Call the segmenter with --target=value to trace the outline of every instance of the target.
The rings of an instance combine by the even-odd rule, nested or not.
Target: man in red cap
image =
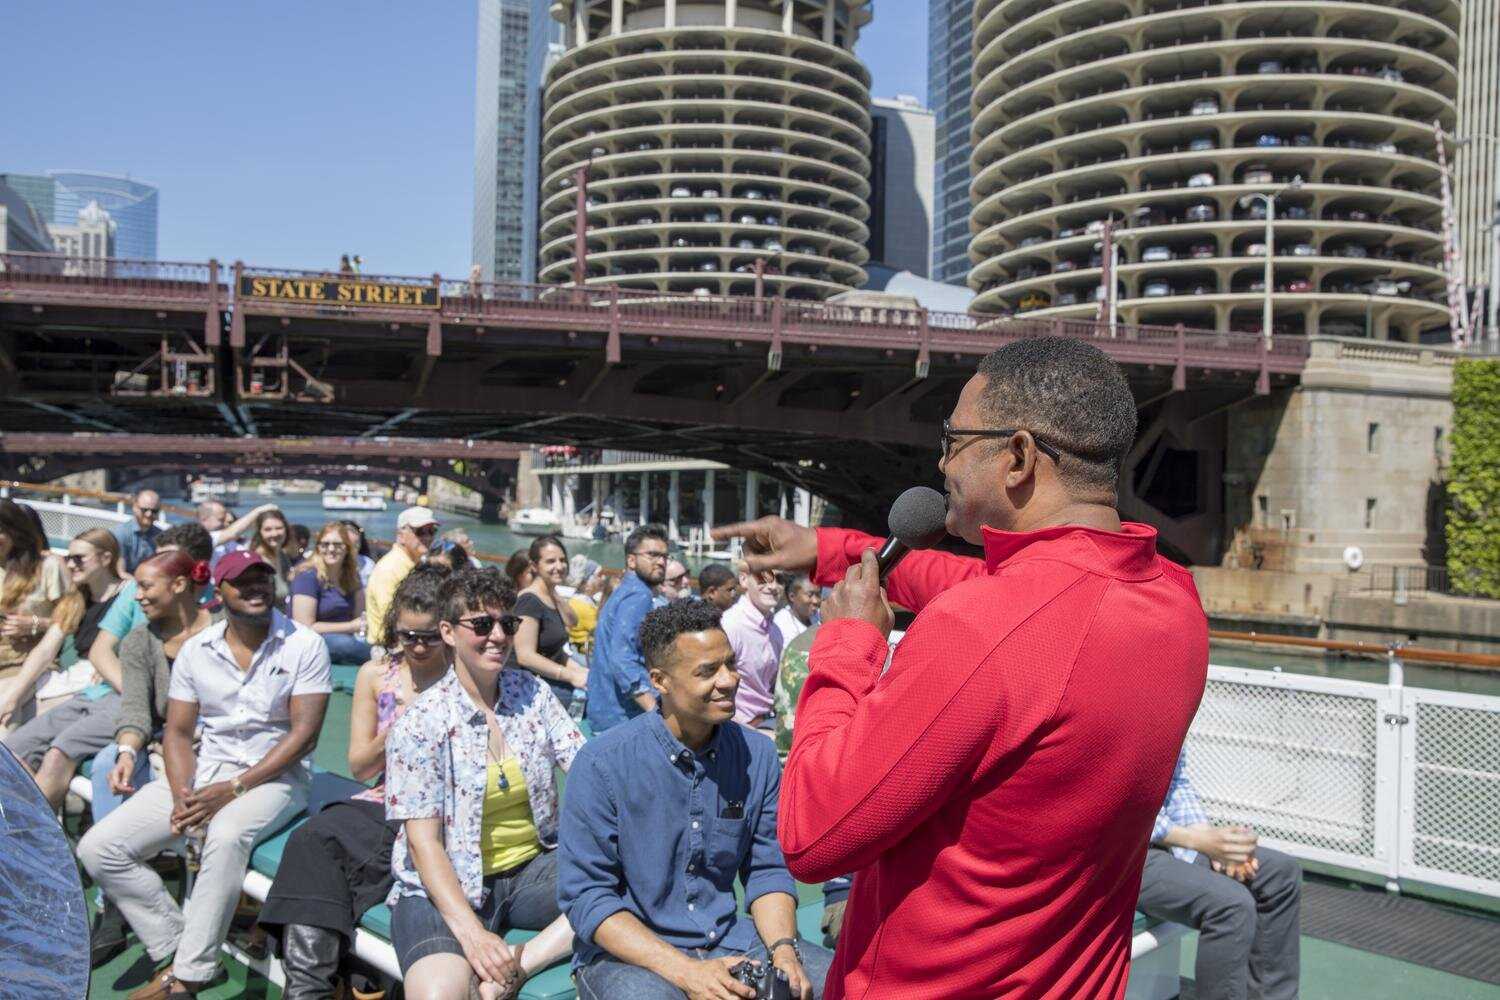
[[[1157,556],[1154,529],[1120,520],[1116,478],[1136,431],[1135,403],[1121,369],[1098,349],[1080,341],[1042,337],[1018,341],[985,357],[943,427],[941,469],[948,492],[947,530],[984,550],[983,560],[914,552],[886,578],[890,599],[919,613],[893,654],[886,643],[892,620],[872,550],[881,540],[855,532],[800,528],[774,517],[721,530],[746,539],[752,570],[813,571],[814,583],[837,586],[827,602],[797,711],[794,741],[782,781],[779,838],[792,874],[809,883],[856,873],[825,997],[917,999],[1123,998],[1129,970],[1131,925],[1148,839],[1207,676],[1207,623],[1188,573]]]
[[[87,871],[116,905],[160,968],[152,980],[131,995],[131,1000],[191,996],[218,979],[217,955],[230,925],[252,848],[263,834],[277,830],[305,807],[310,775],[306,759],[315,748],[331,688],[330,660],[320,635],[274,609],[274,569],[253,551],[239,550],[225,555],[214,568],[213,577],[226,617],[185,640],[173,661],[163,742],[166,773],[137,792],[86,834],[77,851]],[[201,868],[189,899],[181,909],[146,862],[185,835],[200,844]]]

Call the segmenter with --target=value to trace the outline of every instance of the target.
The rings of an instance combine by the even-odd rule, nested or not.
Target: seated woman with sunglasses
[[[392,884],[390,858],[399,824],[386,823],[383,785],[378,780],[374,787],[328,805],[292,833],[258,921],[281,945],[288,1000],[329,997],[335,994],[337,972],[352,942],[355,928],[365,911],[385,898]],[[419,695],[449,674],[450,656],[438,630],[440,586],[450,573],[440,566],[418,566],[396,588],[388,618],[391,652],[362,666],[356,681],[351,712],[348,760],[351,775],[362,781],[380,778],[385,764],[386,739],[394,723]]]
[[[454,656],[454,670],[430,690],[394,726],[387,747],[386,816],[403,824],[393,855],[392,939],[410,1000],[461,1000],[476,993],[488,1000],[515,996],[527,978],[570,954],[573,933],[558,906],[556,845],[559,809],[556,770],[568,771],[584,740],[573,720],[535,674],[505,667],[520,619],[512,612],[517,596],[512,582],[496,569],[459,572],[444,584],[441,635]],[[522,945],[509,945],[500,935],[509,928],[541,931]]]
[[[365,628],[365,590],[360,582],[353,536],[340,522],[330,522],[319,530],[315,549],[294,574],[290,588],[292,617],[320,634],[328,648],[331,661],[337,664],[361,664],[370,659],[371,646],[359,635]]]

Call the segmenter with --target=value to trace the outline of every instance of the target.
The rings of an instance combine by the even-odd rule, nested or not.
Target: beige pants
[[[172,796],[164,774],[134,794],[85,835],[76,849],[81,862],[109,899],[113,900],[156,963],[174,954],[174,975],[189,982],[209,981],[216,971],[218,950],[227,936],[254,845],[283,826],[305,807],[307,786],[304,780],[270,782],[252,789],[220,810],[210,821],[203,844],[200,870],[187,903],[180,909],[148,861],[163,850],[184,840],[171,831]],[[200,765],[194,787],[229,779],[244,769],[227,765]]]

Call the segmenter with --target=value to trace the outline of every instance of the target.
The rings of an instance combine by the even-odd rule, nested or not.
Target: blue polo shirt
[[[594,733],[598,734],[643,713],[633,696],[653,690],[639,642],[639,629],[644,618],[653,608],[654,591],[644,583],[636,573],[627,571],[621,584],[606,602],[599,615],[587,686],[586,716]]]
[[[733,886],[737,875],[744,887],[745,913],[753,901],[766,893],[796,891],[776,837],[780,767],[773,741],[735,724],[720,725],[702,752],[692,752],[672,735],[658,711],[641,715],[584,745],[570,769],[559,829],[558,899],[575,932],[574,965],[582,967],[605,953],[593,940],[598,926],[614,912],[630,911],[664,941],[680,949],[750,949],[757,940],[754,924],[738,909]]]

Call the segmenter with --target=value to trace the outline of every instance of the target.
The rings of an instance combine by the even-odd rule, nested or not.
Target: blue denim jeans
[[[124,797],[116,795],[109,787],[108,775],[116,764],[118,745],[112,741],[94,756],[91,774],[92,792],[91,813],[96,824],[125,801]],[[138,790],[151,781],[149,754],[143,748],[136,756],[136,767],[130,782]]]
[[[322,636],[328,649],[330,660],[335,664],[362,665],[370,659],[371,653],[370,644],[354,635],[345,633],[330,633]]]
[[[511,929],[542,931],[562,914],[557,902],[557,851],[546,851],[516,868],[485,877],[483,899],[477,915],[486,928],[497,935]],[[391,913],[391,938],[403,976],[421,959],[433,954],[465,954],[445,919],[426,895],[407,895],[400,898]]]
[[[686,1000],[684,993],[662,977],[647,969],[604,956],[574,971],[579,1000],[617,1000],[624,997],[633,1000]],[[812,985],[814,1000],[821,1000],[833,958],[832,952],[799,938],[804,970]],[[689,956],[702,960],[741,954],[737,951],[723,948],[689,950]],[[764,944],[758,941],[753,949],[743,953],[751,960],[767,962],[767,955]]]

